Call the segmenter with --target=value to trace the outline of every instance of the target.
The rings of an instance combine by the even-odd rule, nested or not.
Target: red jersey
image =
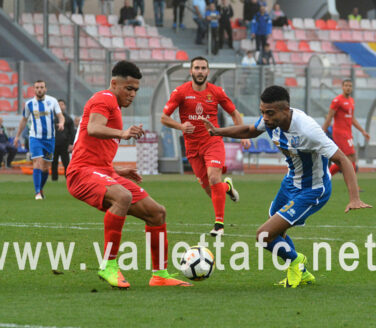
[[[89,118],[91,113],[97,113],[105,116],[108,120],[106,126],[112,128],[122,130],[123,126],[121,109],[118,104],[116,97],[110,90],[104,90],[94,94],[88,101],[84,107],[84,111],[76,137],[71,161],[69,165],[69,172],[79,167],[95,166],[96,167],[112,167],[112,162],[117,152],[120,139],[102,139],[88,135],[87,129]]]
[[[230,114],[236,109],[235,106],[226,94],[222,88],[208,82],[206,89],[202,91],[195,91],[192,86],[191,80],[178,87],[172,92],[170,98],[166,104],[163,111],[166,115],[170,116],[178,106],[181,123],[188,121],[196,127],[192,134],[184,134],[184,138],[188,144],[196,144],[204,139],[208,139],[210,136],[205,127],[203,122],[198,119],[201,117],[208,119],[214,126],[219,127],[217,118],[218,106],[220,104],[226,112]]]
[[[339,133],[343,134],[352,135],[352,124],[354,109],[354,100],[351,96],[347,98],[342,94],[334,98],[331,104],[330,108],[336,111],[334,116],[333,133]]]

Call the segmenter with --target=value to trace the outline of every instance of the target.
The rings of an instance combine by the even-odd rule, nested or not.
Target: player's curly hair
[[[128,61],[122,60],[115,64],[115,65],[112,70],[112,77],[119,76],[125,78],[129,76],[136,79],[141,79],[142,75],[139,68],[133,63]]]
[[[267,87],[263,92],[261,96],[261,99],[263,103],[268,103],[268,104],[280,101],[287,101],[288,104],[290,104],[290,97],[288,91],[284,88],[280,86],[274,85],[273,86]]]

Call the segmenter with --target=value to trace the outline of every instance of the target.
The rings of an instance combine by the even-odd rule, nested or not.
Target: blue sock
[[[33,169],[33,179],[34,183],[35,191],[36,194],[40,192],[41,188],[42,172],[40,169]]]
[[[41,190],[42,190],[47,180],[49,175],[49,171],[41,171]]]
[[[280,247],[277,254],[280,257],[285,261],[290,258],[291,262],[295,260],[297,256],[297,254],[294,248],[281,236],[277,236],[272,242],[269,242],[266,248],[268,250],[271,252],[272,252],[275,245],[280,242],[283,242],[288,243],[291,249],[289,252],[283,247]]]

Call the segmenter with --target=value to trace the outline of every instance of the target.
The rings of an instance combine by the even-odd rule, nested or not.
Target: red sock
[[[339,172],[340,170],[339,166],[337,164],[333,163],[330,167],[329,170],[332,176]]]
[[[214,209],[215,215],[215,221],[223,223],[224,219],[225,204],[226,198],[226,191],[228,190],[228,186],[227,183],[226,183],[221,182],[214,185],[210,186],[211,190],[211,197]]]
[[[104,255],[106,252],[108,242],[112,242],[112,247],[108,259],[111,260],[116,258],[118,253],[122,232],[122,229],[125,221],[125,217],[122,217],[114,214],[109,211],[107,211],[104,217]]]
[[[151,226],[145,225],[145,232],[150,232],[150,243],[152,259],[152,266],[154,271],[159,270],[167,269],[168,255],[168,244],[166,226],[166,222],[162,225],[158,226]],[[163,235],[163,252],[164,253],[160,254],[160,233],[164,234]],[[161,259],[164,263],[159,263]],[[163,255],[163,259],[161,258]]]

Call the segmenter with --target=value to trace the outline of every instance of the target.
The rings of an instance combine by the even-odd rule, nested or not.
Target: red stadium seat
[[[185,51],[181,50],[180,50],[176,52],[176,60],[187,61],[189,60],[189,56],[188,55]]]
[[[34,87],[30,86],[29,88],[28,86],[26,93],[24,93],[24,98],[33,98],[35,95]]]
[[[132,49],[136,49],[137,47],[136,43],[136,39],[132,37],[126,37],[125,36],[124,41],[125,48]]]
[[[285,80],[285,86],[292,87],[297,87],[298,85],[297,80],[295,78],[291,77],[286,77]]]
[[[312,51],[308,43],[304,41],[300,41],[299,46],[299,50],[303,52],[312,52]]]
[[[281,40],[277,40],[279,41],[276,41],[276,43],[275,47],[276,51],[287,52],[289,52],[289,50],[285,42]]]
[[[363,42],[364,40],[363,36],[363,32],[362,31],[358,31],[354,30],[356,31],[351,31],[352,40],[358,42]]]
[[[360,25],[359,21],[355,20],[351,20],[347,23],[349,23],[349,29],[360,29]]]
[[[18,87],[16,87],[18,86],[14,87],[12,92],[13,98],[17,98],[18,96]]]
[[[145,27],[141,26],[135,26],[134,29],[135,36],[143,37],[147,37],[146,31]]]
[[[1,87],[0,88],[0,97],[7,98],[14,98],[12,90],[8,87],[3,86]]]
[[[298,40],[307,40],[307,36],[306,35],[305,30],[295,30],[295,38]]]
[[[282,29],[274,28],[272,31],[272,36],[273,40],[283,40],[284,37]]]
[[[162,50],[160,49],[153,49],[152,51],[151,58],[154,60],[164,60],[164,55]]]
[[[291,62],[295,64],[302,64],[304,63],[303,58],[301,53],[291,53]]]
[[[343,19],[339,19],[338,23],[337,24],[337,29],[348,29],[349,27],[348,28],[348,24],[347,20]]]
[[[288,51],[297,51],[299,50],[298,46],[298,42],[297,41],[293,41],[289,40],[288,39],[287,44]]]
[[[152,49],[159,48],[157,49],[161,48],[160,39],[155,37],[153,37],[149,39],[149,47]]]
[[[340,40],[343,41],[353,41],[351,31],[349,30],[343,30],[345,31],[340,31],[340,37],[341,35]]]
[[[327,25],[325,21],[321,19],[317,19],[315,22],[316,27],[319,29],[327,29]]]
[[[177,52],[175,50],[169,49],[165,49],[164,52],[164,59],[167,60],[176,61],[174,60],[178,60],[180,59],[176,58]]]
[[[334,30],[337,29],[337,21],[330,19],[326,22],[327,28],[328,29]]]
[[[101,25],[100,25],[98,29],[98,32],[99,36],[111,37],[111,33],[110,28],[109,26]]]
[[[374,42],[375,40],[375,36],[373,31],[364,31],[363,35],[364,37],[364,41],[369,42]]]
[[[0,111],[12,111],[13,109],[10,102],[7,100],[0,100]]]
[[[4,73],[0,73],[0,84],[4,85],[8,85],[12,84],[10,79],[8,75],[9,74]]]
[[[105,15],[96,15],[96,23],[100,25],[106,26],[110,26],[109,22],[108,24],[107,16]]]
[[[12,70],[7,61],[3,60],[0,60],[0,71],[5,72],[12,72]]]

